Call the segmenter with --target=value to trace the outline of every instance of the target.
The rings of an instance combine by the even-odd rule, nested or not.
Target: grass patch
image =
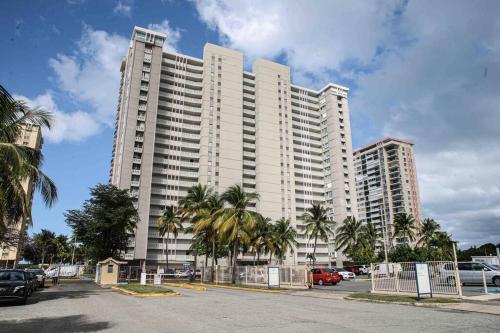
[[[360,299],[364,299],[380,301],[390,302],[394,302],[417,303],[415,302],[424,303],[435,303],[433,304],[440,303],[442,304],[447,303],[460,303],[460,301],[456,299],[438,297],[432,298],[424,298],[418,299],[417,297],[409,296],[383,295],[385,294],[360,293],[349,294],[350,298]]]
[[[78,277],[83,278],[89,278],[93,279],[95,278],[95,274],[83,274]]]
[[[173,293],[173,291],[169,289],[158,287],[148,285],[132,284],[128,284],[126,285],[120,285],[120,288],[134,292],[141,294],[156,293],[166,294]]]

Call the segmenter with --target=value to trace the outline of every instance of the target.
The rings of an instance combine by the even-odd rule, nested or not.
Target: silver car
[[[488,265],[488,264],[472,262],[458,262],[458,269],[461,283],[464,285],[467,284],[483,284],[483,270],[485,275],[487,285],[488,284],[493,284],[496,286],[500,287],[500,270],[493,266]],[[442,277],[446,282],[450,284],[454,284],[455,280],[454,269],[452,264],[446,264],[442,269]]]

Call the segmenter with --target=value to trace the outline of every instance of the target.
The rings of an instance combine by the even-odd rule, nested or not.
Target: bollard
[[[486,276],[485,271],[483,268],[482,274],[483,278],[484,292],[486,294],[488,294],[487,284],[486,281]]]

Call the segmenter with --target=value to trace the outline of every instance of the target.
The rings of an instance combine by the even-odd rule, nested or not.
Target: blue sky
[[[496,16],[500,9],[500,3],[492,1],[479,1],[473,4],[468,1],[314,1],[252,1],[201,0],[197,1],[61,0],[57,1],[4,1],[0,3],[1,51],[0,83],[16,96],[56,113],[56,125],[51,133],[45,133],[44,153],[46,160],[44,169],[57,183],[60,196],[58,204],[49,211],[35,198],[33,232],[45,228],[68,234],[63,215],[65,210],[79,207],[88,196],[88,188],[99,182],[107,182],[112,146],[113,122],[118,92],[120,59],[124,55],[134,25],[154,28],[167,33],[167,48],[201,58],[204,43],[210,42],[242,50],[248,67],[255,57],[261,56],[291,65],[293,82],[318,88],[329,81],[350,86],[353,144],[356,148],[384,135],[398,136],[415,142],[417,166],[424,215],[433,217],[464,246],[500,241],[500,152],[500,96],[500,23]]]

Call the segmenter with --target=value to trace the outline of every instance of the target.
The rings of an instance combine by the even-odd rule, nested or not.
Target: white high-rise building
[[[260,213],[275,220],[284,217],[289,219],[302,235],[304,227],[300,217],[313,202],[325,204],[332,220],[341,221],[348,216],[356,216],[356,198],[347,88],[332,83],[317,91],[292,84],[288,66],[262,59],[254,61],[252,72],[244,71],[243,53],[211,44],[204,45],[203,59],[164,51],[162,47],[167,36],[161,33],[137,27],[133,31],[130,48],[121,68],[122,76],[111,171],[111,182],[121,188],[129,189],[137,199],[140,221],[135,236],[125,257],[161,266],[169,257],[169,262],[178,265],[191,263],[194,259],[189,253],[191,234],[180,234],[176,239],[170,239],[167,253],[164,239],[159,235],[156,221],[165,205],[176,205],[179,198],[184,197],[190,187],[199,183],[208,185],[220,194],[233,184],[241,184],[246,192],[259,192],[260,199],[255,208]],[[300,236],[298,249],[286,257],[286,263],[303,264],[313,247],[306,237]],[[329,245],[319,241],[317,249],[317,263],[327,264],[338,257]]]
[[[354,159],[356,174],[356,184],[358,212],[359,219],[363,222],[372,223],[386,239],[389,247],[404,241],[393,237],[393,223],[395,215],[402,213],[410,214],[414,217],[417,229],[420,225],[421,215],[418,184],[413,147],[413,143],[395,138],[384,138],[373,143],[358,149],[354,153]],[[382,236],[377,246],[378,250],[383,250],[383,239]]]

